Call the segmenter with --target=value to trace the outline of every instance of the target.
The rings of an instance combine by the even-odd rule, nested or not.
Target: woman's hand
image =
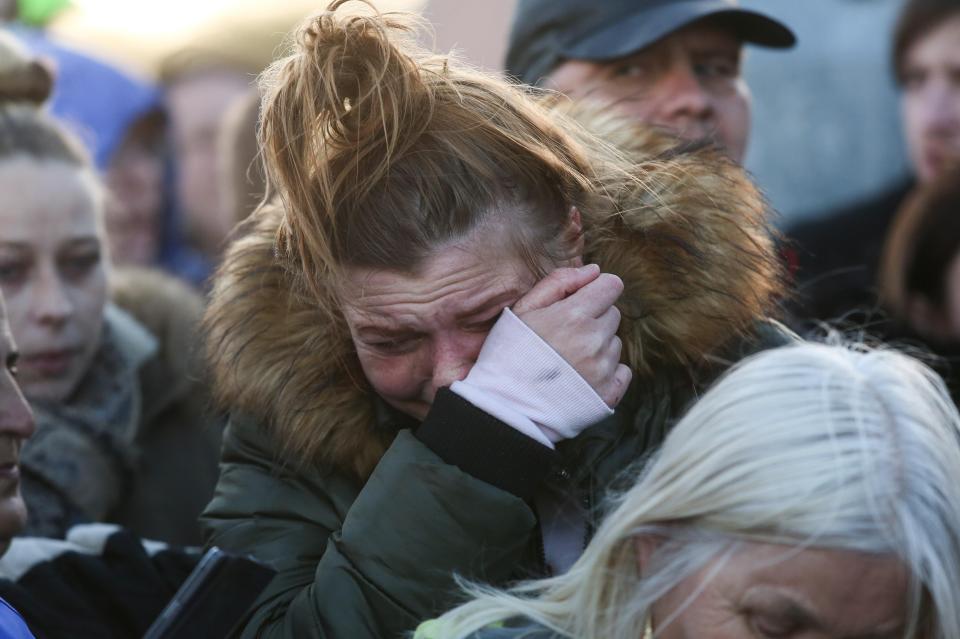
[[[590,265],[579,268],[558,268],[539,282],[512,307],[513,312],[570,364],[611,409],[623,399],[632,377],[632,371],[620,362],[622,344],[616,334],[620,321],[620,314],[614,304],[623,291],[623,282],[615,275],[601,272],[598,265]]]

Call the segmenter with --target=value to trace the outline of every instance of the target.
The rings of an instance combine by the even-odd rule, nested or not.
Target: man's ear
[[[584,238],[581,213],[576,206],[572,206],[569,212],[566,226],[563,232],[563,240],[565,245],[570,247],[570,254],[571,256],[565,266],[574,267],[578,267],[583,266]]]

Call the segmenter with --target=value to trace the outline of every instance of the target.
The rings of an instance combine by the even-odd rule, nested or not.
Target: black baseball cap
[[[518,0],[505,64],[507,72],[528,84],[535,84],[565,59],[607,61],[630,55],[688,24],[707,17],[722,17],[743,41],[772,48],[787,48],[795,45],[796,39],[792,31],[782,23],[759,12],[740,8],[736,0]]]

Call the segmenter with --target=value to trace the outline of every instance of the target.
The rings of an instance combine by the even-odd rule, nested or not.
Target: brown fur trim
[[[571,115],[630,155],[636,164],[633,179],[603,179],[591,197],[581,204],[586,240],[585,258],[622,277],[626,286],[621,300],[624,359],[639,376],[650,376],[665,367],[696,367],[711,352],[748,331],[755,321],[769,312],[780,289],[780,269],[769,232],[765,202],[742,170],[711,148],[683,148],[660,134],[626,127],[612,119],[569,111]],[[281,454],[288,461],[336,467],[363,479],[370,475],[393,434],[377,432],[372,394],[363,377],[342,316],[321,304],[307,302],[276,255],[275,244],[282,213],[267,207],[255,215],[251,232],[231,247],[220,270],[206,316],[207,346],[217,400],[224,406],[249,413],[266,423],[282,445]]]
[[[217,275],[205,321],[207,356],[211,367],[216,401],[226,408],[246,412],[269,425],[281,445],[282,462],[314,462],[327,467],[333,466],[364,479],[378,462],[391,437],[376,431],[372,395],[362,376],[349,334],[342,318],[332,320],[317,304],[311,304],[298,292],[290,274],[276,256],[275,241],[283,213],[274,207],[259,211],[248,234],[233,243]]]
[[[783,287],[782,267],[775,250],[766,201],[741,168],[713,146],[684,144],[651,129],[623,126],[623,121],[572,104],[563,109],[591,133],[607,140],[636,163],[633,183],[625,179],[599,185],[595,202],[588,202],[583,210],[586,239],[585,259],[600,264],[604,271],[620,275],[626,288],[618,304],[623,316],[619,333],[624,345],[624,361],[639,375],[651,375],[661,366],[697,367],[708,354],[751,329],[758,318],[772,314]]]

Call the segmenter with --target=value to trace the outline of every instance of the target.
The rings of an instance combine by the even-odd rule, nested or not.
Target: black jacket
[[[0,560],[0,596],[22,615],[37,639],[52,639],[82,637],[86,639],[117,639],[142,636],[196,565],[201,555],[197,549],[190,550],[157,542],[144,542],[129,532],[113,525],[95,524],[73,527],[65,539],[16,537],[7,553]]]
[[[791,306],[791,313],[802,332],[806,320],[848,320],[860,322],[868,320],[877,307],[876,283],[882,251],[890,224],[913,185],[911,181],[899,184],[895,187],[853,206],[795,226],[787,231],[788,241],[785,252],[796,273],[796,297]]]

